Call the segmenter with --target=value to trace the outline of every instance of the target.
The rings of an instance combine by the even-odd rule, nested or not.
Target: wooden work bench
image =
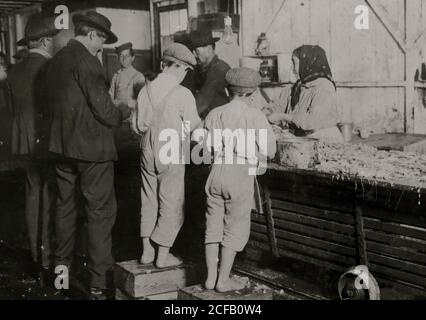
[[[392,183],[383,181],[370,181],[366,179],[351,177],[343,179],[332,175],[311,170],[300,170],[285,168],[275,164],[270,164],[267,173],[259,178],[263,203],[263,210],[253,211],[252,216],[251,238],[246,253],[247,258],[265,262],[268,257],[273,259],[286,258],[309,264],[315,268],[327,269],[341,274],[351,267],[362,264],[367,265],[372,273],[377,278],[380,285],[406,289],[416,297],[426,298],[426,186],[412,181],[396,181]],[[325,278],[319,277],[316,281],[316,286],[327,286]]]

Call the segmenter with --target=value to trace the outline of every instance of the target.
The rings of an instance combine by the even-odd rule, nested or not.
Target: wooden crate
[[[160,294],[178,291],[181,288],[193,285],[200,282],[199,269],[195,264],[185,264],[181,266],[163,269],[158,269],[152,265],[141,265],[135,260],[116,264],[114,272],[114,280],[116,288],[128,296],[134,298],[140,298]]]
[[[118,300],[163,300],[161,301],[170,300],[177,300],[178,293],[177,291],[154,295],[138,298],[133,298],[128,295],[127,294],[122,292],[120,289],[116,289],[115,295],[115,299]]]

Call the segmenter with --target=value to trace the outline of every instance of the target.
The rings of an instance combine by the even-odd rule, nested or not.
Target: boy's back
[[[236,143],[244,142],[246,146],[255,141],[250,141],[253,136],[249,134],[249,130],[255,130],[256,153],[260,152],[264,156],[273,157],[276,152],[276,137],[271,126],[262,112],[258,109],[248,107],[246,103],[238,100],[233,100],[227,104],[212,111],[205,120],[205,128],[212,133],[215,130],[229,130],[233,132],[237,130],[243,130],[245,137],[245,141],[236,140]],[[267,130],[267,149],[265,150],[259,140],[259,130]],[[246,148],[238,148],[241,146],[235,145],[233,150],[243,150]]]

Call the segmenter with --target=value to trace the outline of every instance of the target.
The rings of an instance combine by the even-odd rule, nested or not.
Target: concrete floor
[[[32,278],[29,269],[31,260],[24,216],[25,202],[24,172],[18,169],[12,172],[8,171],[0,171],[0,299],[64,299],[60,297],[54,296],[52,290],[41,290]],[[138,143],[134,138],[123,138],[123,129],[115,135],[121,146],[119,153],[120,160],[116,165],[116,174],[115,179],[118,207],[117,219],[113,231],[113,255],[116,261],[125,261],[139,258],[142,251],[139,235],[140,213],[140,185]],[[202,228],[198,226],[198,231],[195,233],[192,223],[188,223],[190,227],[185,226],[177,240],[177,247],[180,255],[184,255],[198,251],[202,255]],[[201,240],[198,248],[191,247],[186,239],[191,239],[191,244],[197,238]],[[80,299],[83,297],[77,292],[71,293],[71,299]],[[77,250],[80,255],[85,255],[81,245],[77,245]],[[84,237],[79,238],[84,244]],[[188,232],[192,235],[187,237]]]
[[[34,280],[31,276],[29,268],[30,262],[27,252],[7,248],[3,245],[0,249],[0,300],[63,300],[66,298],[55,295],[53,290],[49,289],[42,289]]]

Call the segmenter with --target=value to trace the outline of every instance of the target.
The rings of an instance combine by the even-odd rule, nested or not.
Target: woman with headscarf
[[[271,104],[268,108],[270,113],[268,118],[271,123],[278,124],[286,121],[293,133],[297,136],[314,138],[329,142],[342,143],[344,142],[343,136],[337,126],[339,115],[337,104],[336,86],[328,63],[325,51],[320,46],[305,45],[298,48],[294,51],[292,56],[293,64],[293,71],[297,79],[291,90],[284,90],[277,101]]]

